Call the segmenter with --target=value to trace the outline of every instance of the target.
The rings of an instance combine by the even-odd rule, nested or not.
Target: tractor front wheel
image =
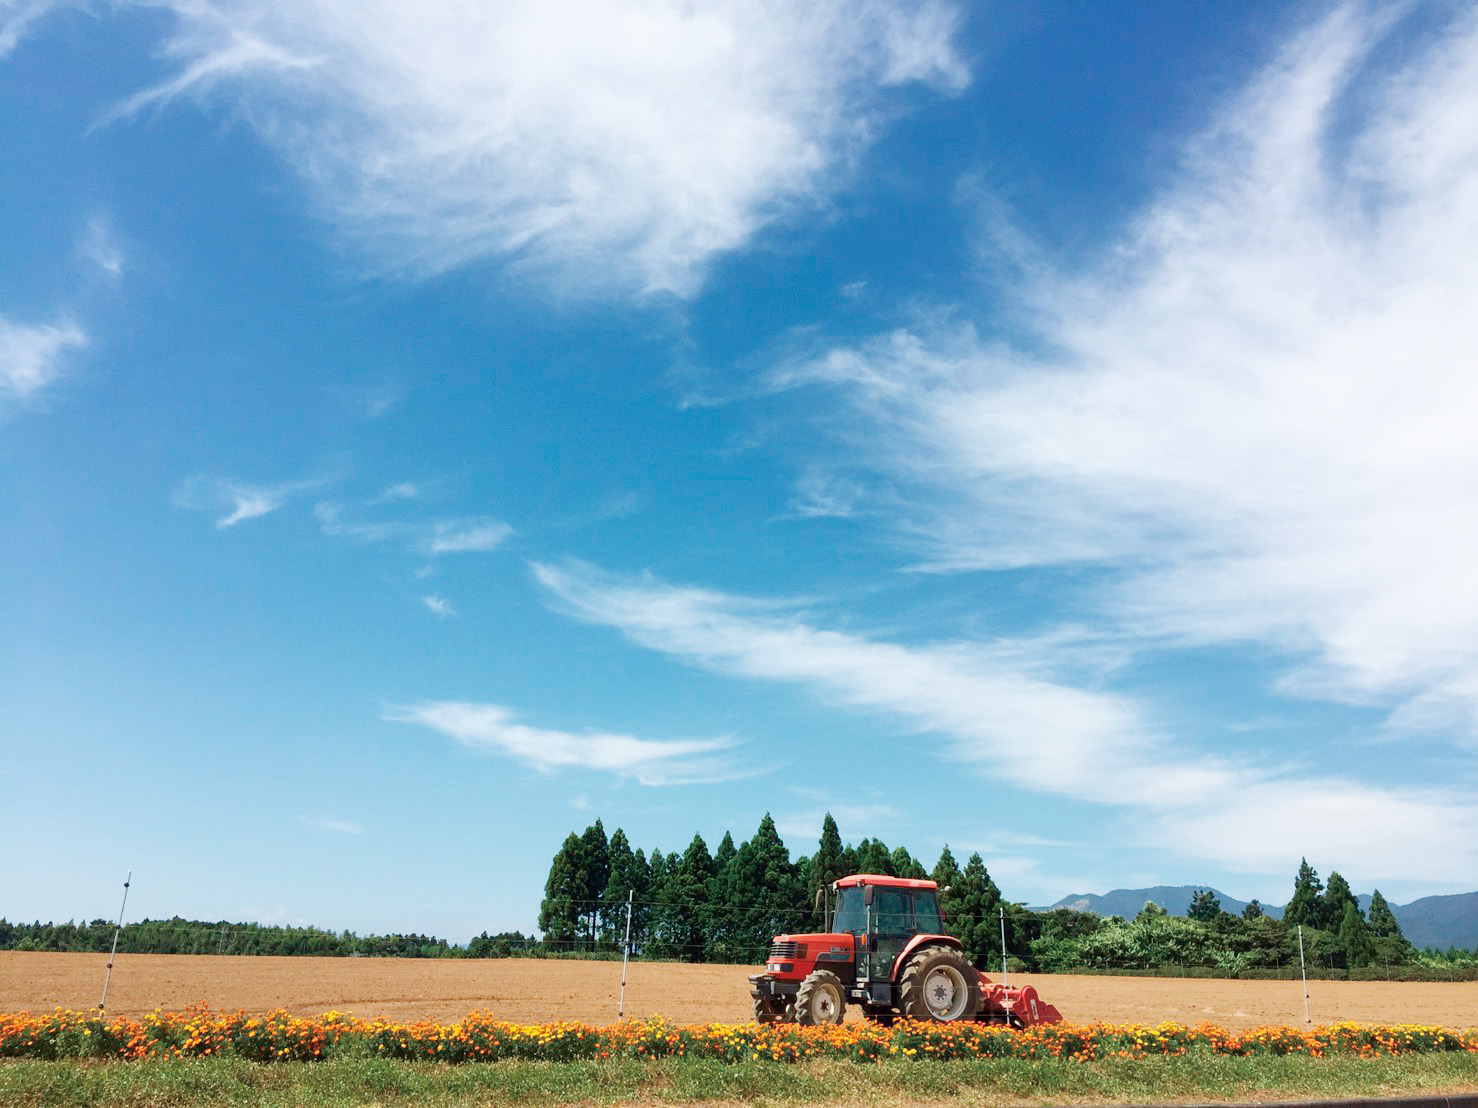
[[[841,979],[834,973],[824,970],[815,970],[801,984],[795,1000],[795,1021],[802,1025],[838,1025],[843,1021],[845,1006],[845,990]]]
[[[923,949],[910,960],[900,979],[900,1010],[905,1017],[926,1021],[949,1022],[974,1019],[983,1001],[979,975],[957,950],[947,947],[934,946]]]

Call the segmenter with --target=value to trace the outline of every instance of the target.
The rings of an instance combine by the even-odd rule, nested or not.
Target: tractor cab
[[[933,882],[913,881],[858,875],[837,881],[835,907],[828,931],[853,935],[855,956],[855,983],[862,987],[874,979],[891,983],[895,964],[913,939],[921,935],[939,935],[943,930],[936,887]]]

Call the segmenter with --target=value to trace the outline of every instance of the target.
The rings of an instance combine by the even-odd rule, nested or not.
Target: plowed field
[[[599,1025],[617,1021],[622,972],[620,963],[529,960],[448,960],[118,955],[108,995],[108,1013],[122,1015],[205,1004],[214,1009],[260,1011],[282,1008],[303,1016],[335,1009],[365,1017],[452,1022],[474,1009],[519,1023],[568,1019]],[[1304,1008],[1300,982],[1274,982],[1019,975],[1012,982],[1029,982],[1071,1022],[1158,1023],[1166,1020],[1192,1024],[1208,1021],[1235,1029],[1269,1024],[1302,1025]],[[1322,981],[1309,983],[1312,1022],[1422,1023],[1461,1028],[1478,1026],[1478,983],[1379,983]],[[641,1017],[659,1015],[679,1023],[746,1022],[751,1018],[747,979],[754,967],[632,963],[627,972],[625,1015]],[[94,1008],[100,999],[108,958],[97,954],[0,952],[0,1012]]]

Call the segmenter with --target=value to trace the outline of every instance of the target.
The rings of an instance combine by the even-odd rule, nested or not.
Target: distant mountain
[[[1425,897],[1406,905],[1391,907],[1407,939],[1419,948],[1434,947],[1441,949],[1453,948],[1478,949],[1478,891],[1460,894]]]
[[[1212,887],[1201,885],[1184,886],[1160,886],[1131,890],[1119,889],[1103,895],[1091,894],[1075,894],[1064,898],[1050,907],[1097,913],[1101,916],[1120,916],[1129,920],[1138,914],[1147,902],[1153,901],[1172,915],[1186,915],[1194,893],[1208,889],[1217,897],[1223,910],[1234,915],[1240,915],[1249,902],[1239,900]],[[1263,905],[1264,912],[1274,918],[1281,918],[1282,907]]]
[[[1426,897],[1405,905],[1392,904],[1391,908],[1408,940],[1418,947],[1478,949],[1478,892]],[[1153,901],[1172,915],[1186,915],[1194,893],[1208,888],[1219,900],[1224,911],[1239,916],[1248,904],[1212,887],[1201,885],[1114,890],[1106,894],[1074,894],[1063,898],[1049,907],[1091,912],[1104,916],[1120,916],[1128,919],[1138,914],[1146,902]],[[1264,913],[1273,918],[1282,918],[1283,907],[1263,904]],[[1356,897],[1363,912],[1368,910],[1371,898],[1368,893]]]

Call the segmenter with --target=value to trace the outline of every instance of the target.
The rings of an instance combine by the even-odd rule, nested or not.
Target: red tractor
[[[900,1017],[941,1022],[968,1020],[1001,1023],[1016,1027],[1062,1021],[1056,1008],[1040,1000],[1032,986],[1010,987],[989,981],[966,960],[959,939],[943,934],[936,882],[860,873],[835,882],[835,906],[826,933],[779,935],[773,940],[764,974],[749,977],[755,1016],[760,1023],[794,1022],[805,1025],[841,1024],[847,1002],[859,1003],[866,1017],[886,1024]]]

